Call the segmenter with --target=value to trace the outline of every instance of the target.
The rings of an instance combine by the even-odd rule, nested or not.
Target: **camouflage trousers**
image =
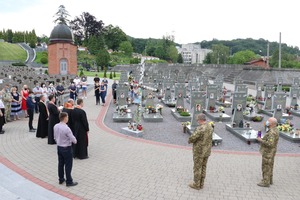
[[[200,187],[202,188],[204,185],[204,180],[206,176],[206,167],[208,159],[208,157],[200,157],[194,156],[194,182],[195,186]]]
[[[12,104],[9,103],[5,104],[5,119],[6,121],[10,121],[11,117],[10,119],[11,109],[11,105]]]
[[[267,157],[263,156],[262,159],[262,177],[263,177],[262,181],[263,183],[268,185],[272,183],[273,181],[273,172],[274,160],[274,156],[270,157]]]

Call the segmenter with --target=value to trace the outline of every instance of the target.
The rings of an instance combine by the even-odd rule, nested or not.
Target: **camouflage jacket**
[[[277,128],[275,127],[273,128],[268,130],[266,134],[262,139],[261,145],[260,148],[260,153],[265,157],[271,157],[275,156],[277,150],[277,146],[279,138],[279,132]]]
[[[11,103],[10,100],[12,100],[12,96],[10,92],[4,91],[3,91],[2,95],[2,99],[4,104],[10,104]]]
[[[212,139],[213,129],[211,125],[207,123],[204,124],[199,126],[198,126],[191,136],[190,137],[188,141],[188,143],[193,143],[193,153],[199,156],[200,157],[206,157],[210,156],[211,152],[212,143]]]

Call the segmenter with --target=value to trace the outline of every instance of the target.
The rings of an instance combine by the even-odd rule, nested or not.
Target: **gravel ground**
[[[159,122],[155,123],[145,122],[142,119],[142,124],[144,128],[143,139],[184,146],[190,146],[187,142],[189,135],[183,133],[183,129],[180,122],[179,122],[173,117],[171,113],[171,109],[165,106],[161,103],[164,106],[163,111],[163,122]],[[252,143],[249,145],[245,142],[229,132],[225,128],[226,122],[221,123],[217,122],[215,124],[215,131],[223,140],[221,144],[212,148],[219,150],[248,151],[257,152],[259,148],[258,143]],[[104,121],[105,124],[112,129],[118,132],[121,132],[121,128],[127,127],[127,123],[113,122],[112,114],[117,106],[111,103]],[[283,153],[300,153],[299,143],[293,143],[284,139],[280,137],[278,148],[278,152]],[[256,130],[260,129],[263,130],[263,122],[251,122],[251,127]],[[300,127],[300,120],[298,117],[294,116],[292,123],[294,123],[296,128]],[[231,116],[231,108],[225,108],[225,113]],[[130,106],[133,114],[137,106],[135,105]],[[268,119],[268,116],[264,115],[264,119]],[[158,99],[155,99],[155,102],[159,104]]]

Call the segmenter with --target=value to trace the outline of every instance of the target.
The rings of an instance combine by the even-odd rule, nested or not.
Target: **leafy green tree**
[[[69,20],[67,18],[70,16],[64,5],[60,5],[57,12],[55,13],[54,17],[56,17],[56,20],[55,18],[54,23],[63,24],[67,25],[69,22]]]
[[[111,70],[109,77],[111,79],[113,79],[112,71]]]
[[[126,54],[124,55],[130,56],[132,55],[133,49],[133,48],[130,42],[128,41],[124,41],[122,42],[121,42],[119,46],[119,50],[124,52]]]
[[[179,53],[178,56],[177,62],[179,63],[183,63],[183,58],[181,53]]]
[[[113,73],[113,77],[116,77],[116,74],[114,70]]]
[[[175,46],[174,45],[170,45],[172,46],[169,46],[167,50],[168,58],[174,63],[176,63],[178,58],[178,52]]]
[[[98,73],[99,71],[99,66],[101,66],[101,70],[105,69],[103,68],[107,66],[108,66],[108,65],[110,61],[110,56],[106,49],[103,48],[102,50],[101,48],[97,54],[96,60],[97,68]]]
[[[111,25],[106,26],[103,31],[104,35],[104,38],[108,49],[117,50],[122,42],[125,41],[127,41],[127,37],[125,33],[124,33],[122,29],[117,26],[115,28],[114,26],[110,24]]]
[[[96,55],[101,48],[102,50],[105,46],[105,44],[104,39],[102,35],[94,35],[90,37],[88,41],[88,48],[89,52],[93,55]]]
[[[246,51],[240,51],[236,53],[232,56],[228,62],[231,64],[243,64],[252,60],[255,59],[259,58],[259,56],[257,56],[254,52],[249,50],[244,50]]]
[[[212,45],[212,51],[210,55],[209,53],[209,59],[207,59],[206,58],[205,63],[210,64],[224,64],[226,63],[229,56],[229,48],[226,46],[222,44]]]
[[[70,22],[70,27],[73,31],[73,32],[75,39],[75,43],[80,45],[83,44],[87,45],[88,43],[89,38],[93,35],[99,35],[101,34],[103,30],[104,24],[101,19],[98,21],[95,16],[94,16],[87,12],[83,12],[80,16],[75,17],[75,19]]]
[[[7,35],[7,41],[6,39],[7,42],[12,43],[13,37],[13,33],[11,29],[8,29],[6,33]]]
[[[163,59],[167,58],[166,57],[166,51],[165,51],[163,46],[161,45],[157,47],[156,46],[155,52],[154,52],[156,57]]]
[[[282,51],[281,58],[281,67],[284,68],[300,68],[300,63],[297,59],[297,56],[286,52],[284,51]],[[279,50],[277,49],[273,54],[270,60],[270,66],[274,67],[278,67],[279,65]]]

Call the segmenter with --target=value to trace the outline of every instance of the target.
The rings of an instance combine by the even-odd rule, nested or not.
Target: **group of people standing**
[[[96,100],[96,105],[100,105],[100,99],[101,97],[102,106],[105,106],[105,100],[107,93],[108,80],[107,80],[105,76],[101,82],[100,83],[100,78],[99,78],[96,73],[94,80],[94,88]]]

